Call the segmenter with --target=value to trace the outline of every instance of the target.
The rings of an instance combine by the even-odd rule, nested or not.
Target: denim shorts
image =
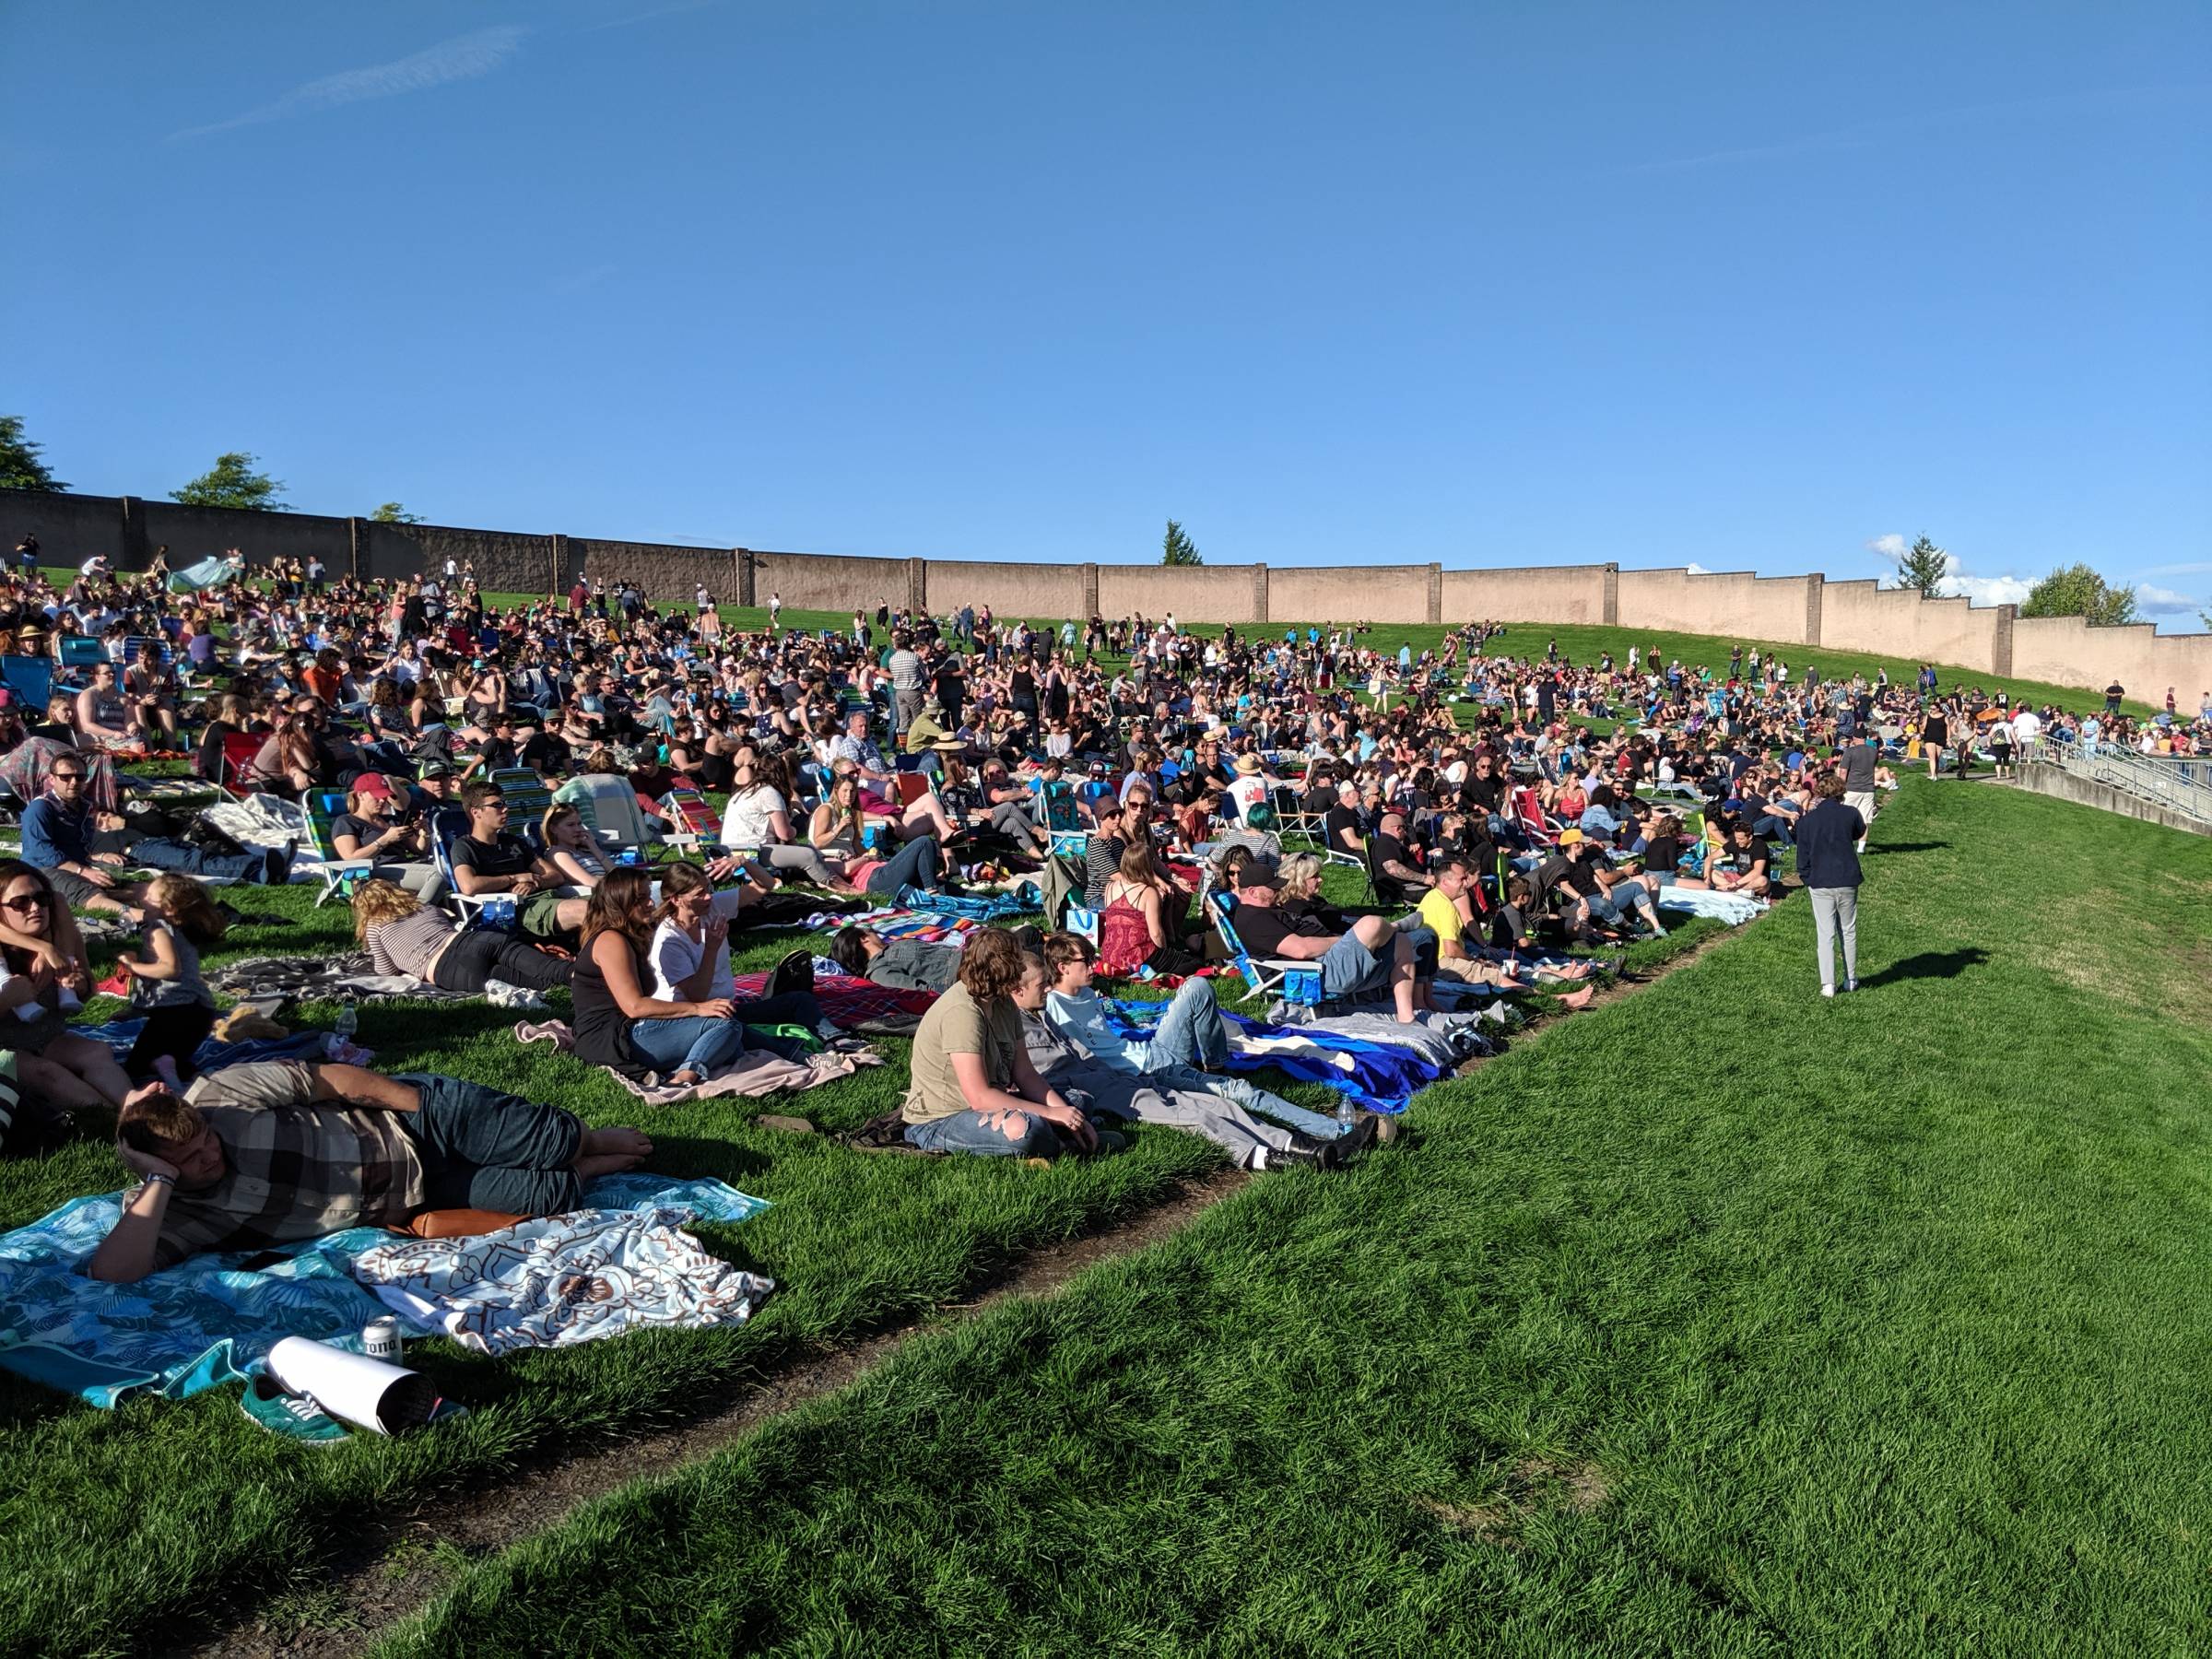
[[[1319,962],[1323,1000],[1331,1001],[1348,999],[1382,982],[1388,976],[1389,955],[1379,959],[1349,931],[1331,945]]]

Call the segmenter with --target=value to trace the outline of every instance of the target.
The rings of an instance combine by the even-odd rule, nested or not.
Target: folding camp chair
[[[542,819],[553,804],[552,793],[535,772],[526,768],[501,769],[489,774],[488,780],[500,788],[501,798],[508,809],[510,830],[524,838],[535,848],[542,851]]]
[[[304,805],[311,845],[320,861],[324,886],[313,902],[317,908],[334,897],[342,897],[348,879],[373,871],[373,859],[342,859],[335,850],[332,830],[334,818],[345,808],[347,796],[343,791],[317,790],[308,792]]]
[[[23,712],[27,724],[35,724],[44,719],[46,707],[53,684],[54,665],[51,660],[41,657],[11,656],[0,657],[0,680],[10,692],[16,705]]]
[[[1314,964],[1294,959],[1256,959],[1245,948],[1233,925],[1232,914],[1237,903],[1234,894],[1220,888],[1207,894],[1203,904],[1220,941],[1253,995],[1280,992],[1287,975],[1293,971],[1310,968]]]
[[[1515,788],[1512,794],[1516,823],[1532,845],[1550,846],[1556,844],[1560,827],[1543,812],[1536,789],[1524,786]]]
[[[219,786],[233,798],[243,799],[259,792],[249,785],[246,779],[266,739],[259,735],[248,733],[230,733],[222,737]]]
[[[660,799],[666,822],[662,837],[667,844],[698,857],[707,848],[720,845],[721,826],[707,801],[697,789],[688,786],[677,786]]]
[[[429,821],[429,839],[436,867],[446,887],[445,899],[452,903],[465,928],[473,924],[483,911],[496,900],[504,900],[510,908],[513,902],[511,895],[500,894],[471,896],[462,893],[452,860],[452,842],[469,831],[468,814],[454,805],[436,808]]]

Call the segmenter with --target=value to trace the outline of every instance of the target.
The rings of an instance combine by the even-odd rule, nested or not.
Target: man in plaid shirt
[[[142,1181],[86,1269],[94,1279],[129,1283],[196,1253],[250,1251],[363,1226],[396,1225],[425,1208],[468,1207],[515,1215],[553,1215],[576,1207],[585,1181],[641,1164],[653,1147],[634,1128],[588,1130],[571,1112],[448,1077],[422,1074],[388,1077],[359,1066],[272,1060],[204,1073],[184,1098],[155,1086],[128,1096],[119,1116],[117,1153]]]

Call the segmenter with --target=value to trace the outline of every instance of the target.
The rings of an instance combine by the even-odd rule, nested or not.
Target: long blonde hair
[[[374,928],[402,919],[422,908],[420,900],[414,894],[394,883],[382,878],[373,878],[359,884],[351,900],[354,931],[357,942],[364,941]]]

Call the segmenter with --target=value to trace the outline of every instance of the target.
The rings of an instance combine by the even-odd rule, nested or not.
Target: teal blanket
[[[364,1324],[391,1311],[352,1276],[352,1262],[365,1251],[393,1242],[393,1234],[375,1229],[357,1229],[248,1257],[235,1254],[195,1257],[129,1286],[97,1283],[78,1272],[120,1215],[121,1194],[76,1199],[26,1227],[0,1235],[0,1367],[107,1408],[141,1391],[178,1398],[236,1380],[262,1365],[270,1347],[287,1335],[300,1335],[358,1351]],[[686,1181],[634,1173],[602,1178],[587,1189],[586,1203],[604,1209],[680,1207],[703,1219],[738,1223],[768,1206],[712,1178]]]

